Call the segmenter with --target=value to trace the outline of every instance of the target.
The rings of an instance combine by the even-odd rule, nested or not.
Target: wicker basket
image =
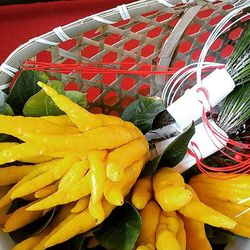
[[[0,68],[0,79],[1,89],[8,88],[11,80],[20,69],[23,61],[30,58],[38,60],[42,58],[49,62],[61,63],[66,62],[98,62],[102,61],[109,62],[133,62],[134,66],[130,69],[136,69],[140,67],[139,63],[164,66],[183,66],[197,61],[200,52],[209,34],[221,18],[231,11],[234,5],[240,5],[242,1],[229,0],[215,3],[198,0],[188,2],[184,0],[180,2],[176,0],[142,0],[128,5],[124,5],[74,22],[32,39],[12,52]],[[77,83],[81,91],[88,93],[90,109],[96,112],[119,114],[132,101],[140,95],[160,95],[167,78],[162,75],[149,75],[144,77],[136,75],[127,75],[121,74],[110,76],[99,74],[86,74],[73,72],[67,75],[56,72],[54,76],[67,84],[73,81]],[[245,23],[240,21],[233,29],[224,33],[222,37],[216,41],[209,54],[208,61],[225,62],[230,54]],[[194,83],[190,82],[186,84],[185,89]]]

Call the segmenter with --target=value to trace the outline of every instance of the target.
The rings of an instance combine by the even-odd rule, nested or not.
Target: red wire
[[[205,127],[205,129],[207,129],[211,132],[214,137],[214,139],[216,139],[220,142],[222,140],[228,144],[224,146],[228,150],[232,153],[238,154],[247,159],[243,160],[239,160],[226,153],[221,149],[219,148],[212,138],[211,139],[213,143],[221,153],[237,163],[237,164],[225,166],[226,167],[212,167],[207,165],[202,162],[202,159],[199,159],[199,158],[195,152],[191,150],[187,152],[196,159],[198,169],[205,174],[217,178],[218,176],[213,174],[213,172],[209,172],[206,170],[217,172],[229,172],[231,176],[227,177],[225,177],[229,174],[221,174],[220,177],[225,178],[230,178],[234,177],[235,174],[244,173],[249,173],[250,171],[250,155],[248,154],[241,153],[228,146],[227,145],[235,146],[236,147],[242,150],[243,149],[249,149],[250,145],[250,144],[242,143],[232,140],[227,138],[213,127],[209,121],[207,117],[205,109],[203,104],[202,117],[202,121]],[[209,95],[208,97],[208,92],[203,89],[198,89],[202,91],[203,91],[204,95],[208,101]],[[197,147],[197,149],[199,149],[197,145],[193,143],[192,145]],[[218,139],[220,138],[221,140]]]
[[[180,68],[160,66],[151,64],[147,64],[124,62],[102,62],[82,63],[78,63],[72,64],[64,63],[58,64],[50,62],[43,62],[27,60],[23,63],[22,68],[24,70],[38,70],[48,72],[59,72],[67,74],[74,72],[91,73],[114,74],[114,73],[119,74],[131,74],[150,75],[148,74],[155,75],[171,75],[177,72]],[[158,71],[154,70],[150,70],[142,69],[144,70],[122,69],[113,69],[109,67],[113,65],[126,66],[131,66],[149,67],[154,69],[158,69]],[[205,71],[209,71],[212,69],[225,67],[223,66],[212,66],[209,68],[205,69]],[[99,67],[94,66],[97,65],[99,65]]]

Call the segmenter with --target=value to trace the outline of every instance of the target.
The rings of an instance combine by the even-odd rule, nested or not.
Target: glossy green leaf
[[[40,87],[37,84],[38,81],[42,81],[46,83],[48,80],[48,76],[43,72],[31,70],[32,71],[23,71],[16,80],[13,87],[12,87],[8,97],[7,102],[12,108],[15,114],[17,115],[21,115],[22,113],[23,108],[28,99],[35,94],[40,91]]]
[[[236,236],[232,233],[228,231],[226,231],[222,229],[213,227],[209,225],[205,225],[205,229],[207,237],[210,243],[214,245],[222,245],[226,244]]]
[[[13,116],[14,114],[13,110],[12,109],[9,104],[5,103],[4,103],[2,107],[0,107],[0,114],[5,115]],[[0,142],[7,141],[10,136],[5,134],[0,134]]]
[[[135,101],[128,106],[124,111],[122,115],[122,119],[132,122],[136,126],[144,133],[145,133],[151,129],[155,116],[160,112],[165,109],[163,103],[164,102],[160,99],[154,98],[150,97],[152,98],[139,98],[141,99]]]
[[[161,160],[161,156],[162,155],[158,156],[152,160],[147,163],[142,173],[141,172],[141,177],[146,176],[153,175],[154,173],[157,169]]]
[[[121,207],[117,207],[111,214],[104,222],[102,226],[98,231],[94,232],[95,236],[100,242],[100,244],[108,250],[130,250],[134,249],[135,244],[137,240],[140,231],[141,225],[141,218],[138,212],[131,204],[126,203]]]
[[[87,106],[87,101],[86,94],[79,91],[75,91],[71,90],[73,91],[65,91],[66,96],[74,102],[81,106],[81,107],[86,108]]]
[[[175,166],[180,162],[182,161],[187,151],[188,146],[189,142],[195,133],[195,126],[193,122],[192,125],[188,128],[187,128],[185,132],[184,132],[179,136],[171,143],[168,146],[164,151],[161,157],[160,163],[158,164],[170,167],[174,167]]]
[[[165,166],[172,167],[176,166],[179,162],[181,162],[185,155],[187,151],[188,145],[190,140],[193,136],[195,132],[195,127],[193,122],[192,124],[184,133],[179,136],[170,144],[168,146],[164,151],[163,153],[147,163],[141,175],[142,176],[153,175],[156,170],[160,168]],[[188,174],[187,179],[189,176]]]
[[[0,114],[5,115],[13,116],[14,114],[14,113],[11,107],[8,103],[4,103],[2,107],[0,107]]]
[[[26,116],[38,117],[42,116],[55,115],[61,115],[65,113],[59,109],[48,95],[42,90],[39,91],[39,92],[29,98],[29,99],[25,104],[23,110],[23,115]],[[65,94],[63,84],[59,81],[54,80],[52,81],[48,81],[48,85],[55,89],[58,93],[63,94]]]

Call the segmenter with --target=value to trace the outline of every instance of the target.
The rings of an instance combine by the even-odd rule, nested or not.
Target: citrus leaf
[[[13,110],[12,109],[9,104],[5,103],[4,103],[2,107],[0,107],[0,114],[4,115],[13,116],[14,114]],[[9,135],[4,134],[0,134],[0,142],[6,141],[8,139]]]
[[[55,115],[61,115],[65,113],[59,109],[52,100],[44,91],[45,90],[40,90],[39,92],[29,98],[27,102],[25,104],[23,110],[23,115],[26,116],[38,117],[42,116]],[[48,81],[48,85],[53,88],[60,94],[65,94],[64,89],[63,83],[59,81],[55,80],[51,81]]]
[[[222,229],[214,227],[211,226],[206,224],[205,227],[206,234],[208,239],[211,244],[216,245],[222,245],[226,244],[231,240],[235,238],[235,234],[231,233],[233,232],[226,231]]]
[[[48,76],[43,72],[31,70],[32,71],[23,71],[16,80],[13,87],[11,89],[9,95],[7,99],[7,103],[11,106],[13,110],[16,115],[20,115],[22,114],[22,110],[25,104],[30,97],[40,91],[40,87],[37,84],[38,81],[42,81],[46,83],[48,80]]]
[[[157,169],[158,169],[165,166],[172,167],[176,166],[178,163],[182,161],[187,151],[188,145],[195,132],[195,127],[193,122],[192,125],[182,134],[176,138],[173,142],[169,144],[162,154],[156,157],[147,163],[142,173],[141,172],[141,176],[153,175]]]
[[[86,108],[87,106],[87,101],[86,94],[79,91],[75,91],[71,90],[73,91],[65,91],[66,96],[74,102],[81,106],[81,107]]]
[[[164,151],[161,157],[161,159],[159,164],[162,166],[162,165],[170,167],[174,167],[175,166],[180,162],[182,161],[187,151],[188,146],[189,142],[195,133],[195,128],[194,121],[190,127],[186,129],[186,131],[179,136],[171,143],[168,146]]]
[[[14,114],[14,113],[10,105],[6,103],[5,102],[1,108],[0,106],[0,114],[4,115],[13,116]]]
[[[104,222],[102,226],[98,231],[94,232],[95,237],[99,240],[100,244],[108,250],[130,250],[134,249],[135,244],[137,240],[140,231],[141,225],[141,218],[137,210],[129,203],[125,203],[122,207],[117,207],[111,214]]]
[[[141,177],[146,176],[152,176],[157,169],[161,160],[161,156],[162,155],[158,156],[147,163],[142,173],[141,172]]]
[[[128,106],[124,111],[121,117],[125,120],[128,121],[132,122],[136,126],[144,133],[145,133],[151,129],[155,116],[160,112],[165,109],[163,103],[164,102],[160,99],[149,97],[151,98],[139,98],[141,99],[135,101]]]

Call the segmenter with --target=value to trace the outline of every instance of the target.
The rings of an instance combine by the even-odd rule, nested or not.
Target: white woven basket
[[[121,62],[127,59],[135,63],[152,64],[162,66],[183,66],[197,61],[198,55],[206,40],[206,37],[220,19],[233,9],[228,6],[239,5],[246,1],[238,1],[230,0],[214,3],[201,0],[182,1],[174,0],[143,0],[126,5],[122,5],[107,11],[81,19],[30,40],[12,52],[0,68],[0,89],[8,88],[10,81],[21,68],[22,64],[26,59],[35,59],[45,55],[48,61],[57,63],[68,62],[96,62],[106,60],[111,56],[115,58],[113,62]],[[96,74],[91,77],[85,77],[79,73],[73,72],[67,75],[58,73],[54,76],[60,79],[66,84],[75,80],[81,90],[88,93],[92,91],[95,93],[89,102],[90,107],[101,107],[100,112],[108,113],[114,111],[120,113],[129,102],[141,95],[160,95],[167,78],[162,75],[150,75],[145,77],[134,75],[119,75],[105,83],[105,76],[101,74]],[[213,50],[210,50],[209,55],[210,60],[218,62],[225,62],[229,54],[222,55],[226,47],[233,47],[235,43],[235,35],[232,39],[231,30],[224,33]],[[235,32],[240,28],[244,28],[245,22],[240,22],[235,27]],[[95,52],[87,57],[85,52],[90,50]],[[136,70],[141,66],[136,65],[131,69]]]

